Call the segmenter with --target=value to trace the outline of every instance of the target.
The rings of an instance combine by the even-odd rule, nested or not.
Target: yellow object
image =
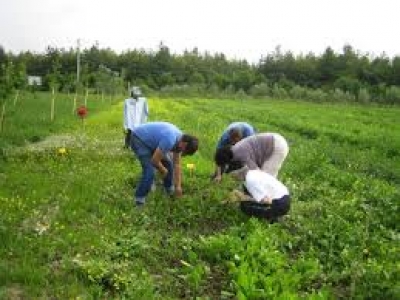
[[[63,155],[67,153],[67,152],[66,148],[63,147],[58,149],[58,154],[59,154]]]
[[[186,167],[191,170],[193,170],[195,168],[195,164],[187,164]]]

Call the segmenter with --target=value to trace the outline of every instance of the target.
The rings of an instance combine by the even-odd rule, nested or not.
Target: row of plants
[[[165,86],[158,91],[152,90],[144,86],[144,90],[151,95],[158,95],[162,97],[199,97],[199,95],[211,98],[224,98],[249,99],[253,98],[264,99],[284,99],[301,100],[315,102],[346,103],[352,103],[357,102],[363,104],[371,103],[392,104],[398,104],[400,101],[400,88],[396,86],[382,87],[381,92],[379,97],[374,96],[370,90],[364,87],[359,89],[356,94],[337,88],[329,90],[318,88],[310,88],[292,84],[288,85],[284,84],[263,82],[252,86],[247,92],[242,89],[235,90],[233,86],[229,86],[224,89],[220,89],[216,84],[210,85],[177,85]]]

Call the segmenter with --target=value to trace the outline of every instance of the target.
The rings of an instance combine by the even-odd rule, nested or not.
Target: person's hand
[[[221,182],[222,178],[222,176],[220,175],[216,175],[213,180],[214,182],[219,183]]]
[[[159,170],[160,174],[162,179],[165,179],[168,174],[168,170],[164,167],[163,168]]]
[[[263,198],[260,202],[267,205],[272,205],[272,199],[268,197],[264,197],[266,198]]]
[[[175,197],[179,198],[183,196],[183,193],[182,188],[176,188],[175,191]]]

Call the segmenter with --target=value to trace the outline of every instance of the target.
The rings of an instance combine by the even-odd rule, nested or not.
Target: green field
[[[200,150],[193,156],[184,158],[184,197],[178,200],[167,197],[160,188],[151,193],[144,209],[133,207],[133,189],[140,175],[140,166],[130,151],[123,149],[122,102],[102,101],[93,96],[88,99],[89,116],[83,125],[72,112],[71,96],[57,96],[55,121],[49,122],[50,102],[48,94],[27,95],[15,105],[9,103],[0,145],[0,299],[328,299],[400,299],[400,211],[400,107],[391,107],[321,104],[303,102],[264,100],[160,99],[149,97],[150,119],[169,121],[200,138]],[[293,199],[291,212],[278,223],[272,224],[244,216],[235,204],[221,203],[238,184],[226,177],[219,186],[210,182],[214,147],[223,129],[232,121],[248,121],[260,131],[279,132],[287,138],[291,150],[279,177],[290,189]],[[192,175],[185,166],[189,163],[196,164]],[[66,148],[66,154],[59,153],[60,148]]]

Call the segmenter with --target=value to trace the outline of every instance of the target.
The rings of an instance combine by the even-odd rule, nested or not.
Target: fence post
[[[76,112],[77,97],[77,90],[74,95],[73,102],[73,106],[72,113],[75,114]]]
[[[15,106],[17,102],[19,97],[19,93],[20,93],[18,89],[16,92],[16,94],[14,100],[14,106]]]
[[[53,86],[52,91],[51,106],[51,113],[50,118],[52,122],[54,120],[55,104],[55,90]]]
[[[2,106],[2,110],[0,122],[0,134],[3,130],[5,118],[6,107],[6,103],[5,100]]]
[[[87,107],[87,103],[88,93],[88,88],[86,88],[85,98],[84,101],[85,107]]]

